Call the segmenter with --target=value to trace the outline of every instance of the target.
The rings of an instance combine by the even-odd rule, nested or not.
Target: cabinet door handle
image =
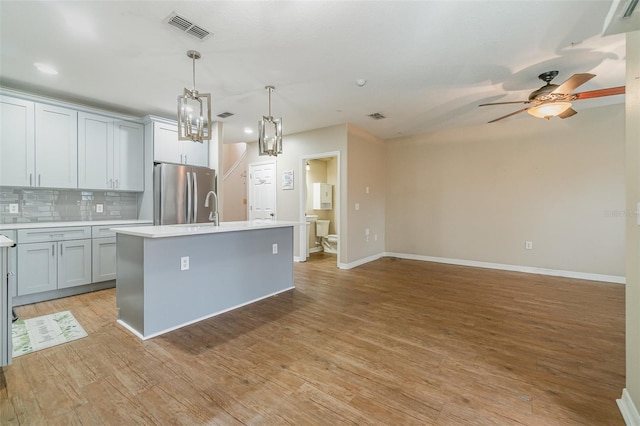
[[[184,163],[187,164],[188,162],[187,156],[185,153],[184,158]]]
[[[63,245],[64,244],[60,243],[60,256],[64,255],[63,254]]]
[[[41,176],[42,175],[38,174],[38,185],[40,188],[41,184]]]
[[[114,187],[117,189],[119,188],[119,180],[117,179],[116,178]]]
[[[183,158],[183,154],[180,154],[180,163],[184,164]]]
[[[33,186],[33,173],[30,173],[29,178],[29,186]]]
[[[112,188],[112,179],[109,179],[108,182],[108,188]]]
[[[52,244],[52,257],[55,256],[55,244],[56,243]]]

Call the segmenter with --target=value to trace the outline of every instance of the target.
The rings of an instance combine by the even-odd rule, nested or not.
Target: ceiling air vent
[[[200,40],[204,40],[210,37],[213,34],[189,20],[184,17],[177,14],[174,11],[166,20],[167,23],[175,28]]]
[[[217,116],[221,118],[227,118],[234,115],[234,113],[226,112],[224,112],[217,115]]]
[[[367,115],[375,120],[378,120],[386,118],[385,116],[380,113],[371,113],[373,114],[371,114]]]

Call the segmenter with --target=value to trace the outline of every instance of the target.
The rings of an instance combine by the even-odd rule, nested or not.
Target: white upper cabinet
[[[77,188],[77,112],[74,110],[2,96],[1,101],[0,178],[0,185],[5,186],[28,187],[70,188]]]
[[[16,186],[20,187],[32,185],[35,171],[35,134],[34,130],[35,116],[35,106],[34,102],[0,96],[0,186]]]
[[[153,121],[153,128],[154,162],[165,162],[191,165],[209,167],[208,154],[208,142],[201,143],[189,141],[179,141],[177,125],[158,121]]]
[[[35,169],[32,186],[55,188],[78,188],[77,169],[77,111],[56,106],[36,103],[35,120]]]
[[[143,191],[143,174],[144,166],[143,143],[143,126],[138,123],[123,121],[117,121],[110,117],[94,114],[78,112],[78,153],[79,187],[85,189],[124,190],[131,191]]]
[[[108,160],[109,154],[113,149],[113,119],[98,115],[80,112],[78,118],[78,137],[79,187],[86,189],[111,189],[110,181],[112,173],[109,169],[109,164]]]
[[[114,124],[114,141],[113,170],[116,189],[131,191],[144,191],[144,127],[142,124],[125,121],[116,121]]]

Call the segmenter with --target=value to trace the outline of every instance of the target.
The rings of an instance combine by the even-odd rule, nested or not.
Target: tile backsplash
[[[88,191],[65,189],[53,189],[0,187],[0,224],[8,224],[38,222],[54,222],[138,219],[138,193],[130,192]],[[103,213],[97,213],[99,203],[103,206]]]

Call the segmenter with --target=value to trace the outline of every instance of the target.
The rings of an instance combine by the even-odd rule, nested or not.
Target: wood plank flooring
[[[335,269],[336,257],[320,254],[294,268],[297,289],[143,342],[116,323],[115,289],[25,306],[16,309],[25,318],[69,309],[90,335],[86,338],[17,358],[0,373],[0,423],[4,425],[60,424],[65,425],[125,424],[196,425],[288,424],[305,425],[350,424],[421,425],[625,425],[615,403],[625,385],[624,286],[620,285],[386,258],[346,271]]]

